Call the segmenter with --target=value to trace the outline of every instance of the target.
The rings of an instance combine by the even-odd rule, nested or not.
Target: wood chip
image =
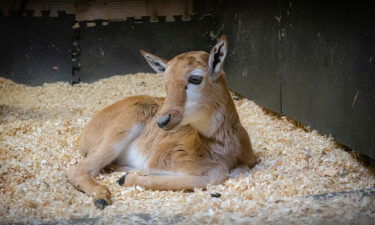
[[[324,176],[328,176],[333,177],[337,175],[338,171],[336,169],[332,168],[328,169],[327,169],[323,171],[322,175]]]

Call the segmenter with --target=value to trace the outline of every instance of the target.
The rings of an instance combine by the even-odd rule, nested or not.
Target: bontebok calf
[[[249,167],[255,163],[256,159],[252,149],[248,133],[241,124],[225,80],[223,65],[227,50],[227,39],[223,35],[209,54],[202,51],[194,51],[181,54],[168,61],[145,51],[140,51],[151,67],[156,71],[164,74],[164,80],[166,91],[166,98],[158,98],[144,95],[128,97],[98,112],[86,126],[80,138],[79,150],[86,157],[75,166],[67,170],[67,176],[70,182],[78,189],[93,197],[95,206],[102,209],[111,202],[111,195],[108,189],[94,180],[94,176],[103,168],[109,165],[113,165],[120,170],[129,171],[117,181],[120,185],[127,186],[138,185],[147,189],[158,190],[192,190],[196,187],[204,188],[209,184],[221,184],[231,176],[249,171]]]

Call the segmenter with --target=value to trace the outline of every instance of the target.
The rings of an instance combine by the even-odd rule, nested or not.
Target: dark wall
[[[317,3],[306,5],[295,3],[293,7],[294,14],[289,17],[286,22],[295,25],[286,29],[290,37],[285,38],[285,67],[282,82],[283,113],[308,124],[326,134],[332,134],[340,142],[362,151],[375,158],[375,95],[375,17],[370,5],[358,3],[354,5],[349,3],[333,4],[326,4],[322,9]]]
[[[2,54],[0,61],[0,75],[10,78],[17,82],[35,85],[62,80],[77,82],[81,81],[90,82],[117,74],[152,71],[139,53],[139,48],[168,59],[184,51],[197,50],[209,51],[213,43],[214,31],[226,34],[229,39],[229,52],[225,67],[230,85],[233,90],[272,110],[288,116],[328,135],[333,135],[338,141],[375,158],[375,152],[373,148],[375,144],[375,17],[370,4],[364,2],[348,3],[337,1],[257,0],[251,1],[207,0],[198,2],[202,12],[215,12],[214,16],[192,16],[192,21],[183,21],[177,16],[175,22],[164,22],[150,23],[147,17],[137,21],[132,18],[119,22],[112,22],[105,26],[100,21],[96,21],[96,26],[88,27],[82,22],[79,29],[73,30],[71,26],[75,18],[62,13],[56,18],[49,18],[46,12],[42,18],[33,18],[30,11],[28,16],[18,16],[15,11],[11,17],[5,17],[0,14],[0,50]]]
[[[337,141],[349,146],[375,158],[375,117],[375,16],[369,3],[345,3],[341,1],[282,1],[223,1],[218,9],[221,27],[220,32],[228,34],[230,44],[230,53],[226,65],[226,69],[231,87],[240,93],[254,100],[261,105],[288,116],[327,135],[332,134]]]
[[[160,22],[150,22],[148,17],[145,17],[141,20],[135,20],[129,17],[126,21],[112,22],[103,27],[101,21],[96,21],[96,27],[87,27],[82,22],[78,42],[81,51],[78,60],[80,64],[80,69],[77,75],[81,81],[87,82],[91,82],[101,78],[119,74],[125,74],[139,72],[154,72],[149,66],[139,52],[141,49],[157,55],[164,58],[169,59],[183,52],[194,50],[204,50],[208,51],[214,42],[210,36],[210,30],[214,31],[217,26],[214,16],[207,16],[203,17],[196,15],[189,21],[181,21],[181,17],[175,17],[175,22],[165,22],[165,18],[160,17]]]
[[[243,95],[250,97],[259,104],[264,106],[277,112],[281,112],[280,85],[280,64],[279,55],[280,42],[278,34],[280,25],[276,21],[275,16],[278,15],[279,6],[276,2],[270,1],[223,1],[223,4],[218,7],[218,17],[220,21],[219,33],[226,34],[229,39],[229,47],[228,56],[226,60],[225,69],[231,87],[236,91]]]
[[[158,22],[150,22],[148,17],[138,20],[129,17],[126,21],[111,22],[104,26],[101,21],[94,21],[95,27],[88,27],[85,23],[81,23],[79,29],[72,29],[75,20],[73,15],[67,15],[62,12],[59,13],[59,17],[49,17],[48,12],[44,12],[44,17],[33,17],[33,12],[28,12],[28,16],[19,16],[19,12],[15,11],[9,16],[3,16],[0,12],[0,29],[2,33],[0,37],[0,50],[2,54],[0,62],[0,76],[9,78],[16,82],[34,85],[40,85],[46,82],[67,81],[75,83],[80,81],[87,82],[92,82],[99,79],[115,75],[139,72],[153,72],[138,51],[143,49],[167,59],[184,52],[194,50],[210,50],[215,41],[211,36],[211,31],[215,31],[217,27],[216,19],[212,16],[192,15],[190,21],[182,21],[180,16],[176,16],[174,22],[166,22],[164,17],[160,17]]]
[[[45,82],[53,82],[67,80],[71,80],[72,72],[72,61],[71,52],[73,32],[71,27],[74,22],[74,16],[60,12],[58,17],[53,18],[48,16],[48,12],[45,12],[43,17],[36,18],[32,16],[33,12],[28,12],[28,16],[19,16],[18,12],[12,12],[10,16],[3,16],[0,12],[0,28],[1,32],[0,39],[0,50],[1,54],[0,63],[0,76],[9,78],[16,82],[34,85],[39,85]]]

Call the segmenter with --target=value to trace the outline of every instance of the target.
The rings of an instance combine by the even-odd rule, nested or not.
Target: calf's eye
[[[202,82],[203,78],[202,76],[193,75],[189,77],[188,81],[189,83],[198,85],[199,84]]]

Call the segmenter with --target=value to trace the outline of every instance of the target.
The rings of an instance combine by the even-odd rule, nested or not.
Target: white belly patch
[[[120,166],[128,167],[132,167],[135,169],[143,169],[147,168],[147,158],[139,152],[139,150],[136,144],[136,140],[141,133],[143,128],[139,123],[131,128],[129,133],[124,137],[116,143],[113,145],[113,149],[116,155],[117,155],[116,159],[116,163]]]
[[[125,158],[123,159],[125,163],[124,162],[125,166],[133,167],[135,169],[143,169],[147,168],[147,158],[139,152],[137,147],[136,144],[137,143],[132,143],[124,154]]]

